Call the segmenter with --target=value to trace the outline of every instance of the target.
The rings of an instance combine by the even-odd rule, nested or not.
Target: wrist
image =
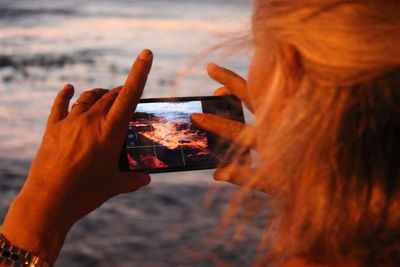
[[[25,194],[23,189],[10,206],[2,227],[1,232],[11,244],[38,256],[49,263],[53,264],[58,255],[67,234],[72,225],[62,217],[62,213],[63,209],[56,203],[58,202],[47,198],[45,194],[34,198]]]

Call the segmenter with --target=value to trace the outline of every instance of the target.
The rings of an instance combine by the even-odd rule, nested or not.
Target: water
[[[249,0],[223,1],[184,1],[146,0],[58,1],[44,0],[22,1],[1,1],[0,16],[0,55],[3,59],[0,68],[0,158],[27,159],[32,158],[39,142],[52,101],[57,91],[67,82],[74,84],[77,89],[76,95],[85,90],[98,87],[105,88],[112,88],[122,83],[134,58],[144,48],[151,48],[155,55],[154,66],[143,97],[210,95],[217,86],[206,75],[203,67],[206,62],[201,62],[194,68],[188,68],[189,62],[193,61],[211,46],[219,41],[218,37],[222,34],[233,34],[248,27]],[[230,62],[240,72],[245,73],[246,58]],[[5,60],[10,58],[13,62],[6,64]],[[181,80],[182,73],[188,74]]]
[[[1,195],[0,218],[4,217],[7,208],[22,184],[41,138],[52,101],[58,91],[67,82],[76,85],[76,98],[82,91],[93,88],[112,88],[123,83],[132,61],[143,48],[152,49],[155,57],[152,71],[143,97],[211,95],[218,85],[207,77],[204,66],[214,56],[206,53],[207,49],[229,37],[234,37],[249,30],[250,0],[100,0],[96,1],[0,0],[0,191]],[[71,232],[59,260],[58,266],[214,266],[214,261],[200,257],[198,251],[218,253],[229,261],[243,263],[254,251],[254,245],[247,245],[240,248],[241,253],[234,250],[226,252],[219,243],[214,246],[202,243],[200,236],[206,236],[217,224],[227,197],[236,188],[226,187],[227,193],[221,194],[219,203],[211,212],[198,214],[203,202],[203,196],[211,182],[211,170],[157,175],[153,177],[153,185],[145,190],[113,199],[78,223]],[[247,51],[221,63],[245,76],[248,65]],[[184,247],[188,253],[176,253]]]

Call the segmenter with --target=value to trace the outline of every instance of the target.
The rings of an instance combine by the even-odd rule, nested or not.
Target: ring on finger
[[[84,106],[85,107],[89,109],[89,108],[92,106],[87,103],[83,101],[78,100],[74,102],[72,106],[72,108],[77,105],[79,105],[79,104]]]

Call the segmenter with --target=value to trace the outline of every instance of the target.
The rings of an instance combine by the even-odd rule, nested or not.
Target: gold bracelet
[[[50,264],[39,258],[38,256],[34,255],[27,251],[14,246],[3,236],[5,235],[0,234],[0,263],[8,266],[17,267],[50,267]]]

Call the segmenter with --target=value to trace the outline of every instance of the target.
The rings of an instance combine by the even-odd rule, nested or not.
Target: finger
[[[153,56],[151,50],[143,50],[141,54],[138,57],[133,65],[124,85],[123,86],[114,102],[109,111],[106,118],[109,123],[110,128],[120,130],[120,127],[125,127],[128,123],[131,116],[136,107],[136,106],[145,86],[147,79],[149,73],[151,68]]]
[[[210,77],[218,82],[222,84],[234,95],[241,100],[245,102],[247,107],[252,111],[253,110],[249,100],[249,97],[247,93],[247,84],[246,80],[232,71],[212,63],[207,65],[207,71]]]
[[[228,95],[232,95],[232,93],[227,87],[223,86],[224,87],[221,87],[214,91],[214,96],[221,96]]]
[[[102,114],[107,114],[113,104],[119,93],[122,88],[122,86],[118,86],[107,92],[106,94],[102,95],[100,99],[91,107],[90,112],[96,113],[97,112],[104,113]]]
[[[48,120],[48,124],[50,124],[54,123],[63,119],[68,115],[68,111],[69,103],[74,93],[74,89],[73,85],[67,83],[64,87],[58,94],[54,101]]]
[[[254,176],[257,170],[248,166],[238,165],[232,165],[222,168],[218,168],[214,174],[214,179],[218,181],[223,181],[231,183],[240,186],[248,187],[257,190],[270,194],[275,194],[276,190],[272,184],[267,182],[265,179],[259,179]]]
[[[234,141],[243,145],[246,147],[254,148],[256,147],[255,138],[255,131],[253,127],[247,124],[240,122],[224,118],[220,116],[214,114],[202,113],[193,113],[191,116],[191,120],[194,125],[206,131],[209,131],[231,141]],[[244,130],[246,134],[246,139],[243,138],[240,140],[237,139],[238,137]]]
[[[86,91],[82,93],[77,101],[73,104],[71,108],[70,115],[73,116],[81,114],[89,110],[94,103],[106,93],[110,90],[105,89],[97,88],[89,91]]]
[[[255,171],[256,170],[247,166],[237,165],[230,165],[230,166],[219,168],[216,170],[213,176],[215,180],[229,182],[234,184],[243,186],[247,184],[249,184],[250,179],[249,178],[249,174],[254,174]]]
[[[151,179],[149,175],[145,173],[135,172],[120,172],[120,174],[116,177],[114,177],[113,182],[112,191],[112,195],[117,195],[119,194],[132,192],[137,190],[142,187],[146,186],[151,183]]]

